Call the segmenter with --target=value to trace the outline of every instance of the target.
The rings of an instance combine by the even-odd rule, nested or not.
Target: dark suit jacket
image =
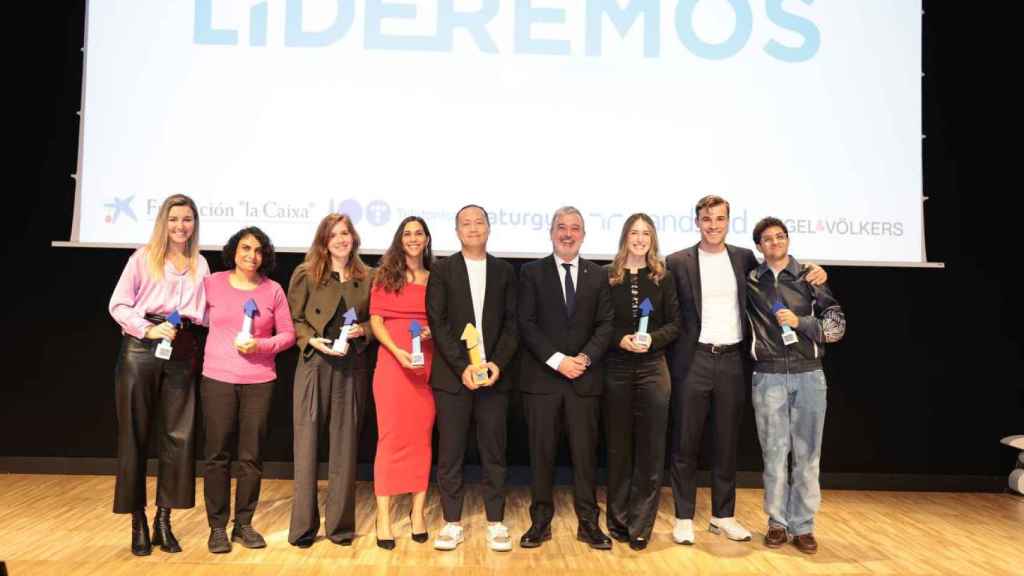
[[[669,354],[669,363],[672,379],[675,383],[680,383],[685,379],[693,357],[701,330],[701,281],[699,265],[698,244],[669,255],[666,260],[667,267],[674,278],[678,295],[681,319],[681,327],[680,336],[676,341]],[[746,294],[746,275],[758,265],[752,250],[727,244],[726,246],[736,279],[739,317],[744,342],[749,338],[750,328],[745,316]]]
[[[559,386],[572,385],[577,394],[585,396],[601,395],[603,387],[601,361],[607,351],[613,330],[613,316],[607,272],[603,267],[580,258],[576,290],[576,308],[572,317],[568,318],[562,291],[563,279],[556,270],[554,255],[527,263],[521,268],[519,286],[519,323],[522,342],[529,353],[522,354],[522,369],[520,377],[520,388],[524,393],[547,394],[556,392]],[[591,366],[578,378],[571,381],[545,363],[557,351],[571,357],[583,352],[591,359]]]
[[[468,349],[461,337],[467,323],[476,324],[468,273],[464,257],[461,252],[433,263],[427,286],[426,302],[428,319],[434,344],[435,355],[431,370],[430,381],[432,387],[453,393],[470,392],[462,383],[461,375],[469,363]],[[516,321],[516,283],[514,269],[510,264],[487,254],[486,287],[483,312],[484,343],[487,360],[494,362],[503,374],[494,385],[495,390],[508,390],[507,369],[518,347],[518,327]]]
[[[314,348],[308,345],[309,337],[323,337],[325,328],[340,307],[345,310],[352,306],[356,307],[357,319],[366,336],[351,341],[356,353],[362,353],[369,343],[373,341],[373,335],[369,325],[369,292],[374,269],[370,268],[368,276],[365,280],[351,280],[341,283],[331,279],[325,284],[315,284],[304,262],[295,269],[289,283],[287,297],[296,333],[296,342],[300,350],[300,358],[307,358],[313,354]]]
[[[637,328],[633,315],[631,287],[627,277],[622,283],[611,287],[610,291],[614,312],[614,331],[609,344],[611,356],[628,359],[662,356],[679,335],[680,325],[678,298],[673,275],[667,272],[657,285],[650,278],[646,268],[639,276],[639,300],[641,304],[645,298],[650,298],[652,310],[649,316],[647,330],[651,337],[651,346],[645,354],[639,354],[625,351],[619,345],[624,336],[635,333]]]

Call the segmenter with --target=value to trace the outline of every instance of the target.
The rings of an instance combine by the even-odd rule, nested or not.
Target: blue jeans
[[[813,533],[814,515],[820,507],[819,463],[826,407],[826,380],[822,370],[792,374],[753,373],[752,400],[764,463],[764,509],[769,518],[769,523],[785,527],[794,535]],[[788,458],[792,453],[792,474],[788,474]]]

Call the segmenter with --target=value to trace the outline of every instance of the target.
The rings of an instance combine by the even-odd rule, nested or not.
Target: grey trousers
[[[367,371],[365,367],[353,368],[351,363],[326,359],[317,352],[307,359],[300,358],[296,372],[293,392],[294,460],[294,499],[288,538],[291,544],[313,541],[319,531],[320,519],[317,495],[318,443],[321,432],[327,430],[329,444],[329,476],[325,512],[326,517],[325,536],[334,542],[355,537],[356,476],[358,443],[366,402],[369,392]]]

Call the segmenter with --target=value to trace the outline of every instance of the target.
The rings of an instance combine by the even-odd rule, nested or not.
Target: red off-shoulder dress
[[[432,432],[435,416],[435,405],[429,379],[432,357],[432,340],[421,342],[421,350],[424,355],[424,367],[413,369],[404,369],[391,352],[382,346],[379,351],[372,385],[377,414],[378,440],[374,469],[374,490],[376,495],[381,496],[420,492],[427,489],[432,455]],[[427,325],[426,304],[426,286],[407,283],[399,293],[390,293],[377,286],[371,291],[370,314],[380,316],[392,339],[399,348],[412,352],[410,325],[416,319],[424,329]]]

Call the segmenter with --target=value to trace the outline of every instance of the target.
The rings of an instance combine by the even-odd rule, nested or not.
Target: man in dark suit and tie
[[[446,523],[435,540],[434,547],[440,550],[454,550],[463,539],[461,519],[464,496],[463,465],[471,419],[475,420],[477,442],[484,472],[484,504],[488,523],[487,540],[490,549],[500,551],[512,550],[512,542],[503,520],[505,496],[508,393],[509,383],[502,373],[514,356],[518,345],[516,314],[516,284],[514,270],[510,264],[486,253],[486,246],[490,230],[488,214],[481,206],[467,205],[456,213],[456,231],[462,247],[461,251],[433,264],[427,287],[427,312],[435,349],[430,381],[434,390],[439,438],[437,465],[443,515]],[[481,357],[478,365],[472,365],[465,338],[475,338]],[[486,372],[486,379],[476,380],[473,372]]]
[[[693,518],[695,509],[697,464],[705,425],[710,413],[713,428],[712,481],[712,512],[709,531],[739,541],[749,541],[752,535],[735,519],[736,463],[738,433],[749,381],[744,366],[744,340],[749,339],[750,329],[745,313],[746,297],[746,275],[758,265],[752,250],[725,244],[730,221],[729,203],[719,196],[706,196],[698,201],[695,211],[701,239],[698,244],[667,256],[666,263],[675,280],[681,317],[681,331],[670,352],[670,368],[673,391],[673,417],[671,472],[676,518],[672,539],[679,544],[694,544]],[[825,281],[825,272],[814,265],[808,278],[814,285]]]
[[[599,528],[595,488],[596,454],[603,375],[599,365],[609,345],[613,330],[613,312],[607,273],[604,268],[578,257],[585,234],[583,217],[575,207],[562,207],[555,212],[551,225],[552,255],[526,264],[521,269],[519,288],[519,330],[526,350],[523,355],[520,385],[528,427],[532,480],[531,527],[521,538],[520,545],[525,548],[537,547],[551,537],[550,524],[554,514],[552,486],[561,422],[565,423],[573,465],[574,481],[574,505],[578,520],[577,538],[597,549],[611,549],[611,540]]]

